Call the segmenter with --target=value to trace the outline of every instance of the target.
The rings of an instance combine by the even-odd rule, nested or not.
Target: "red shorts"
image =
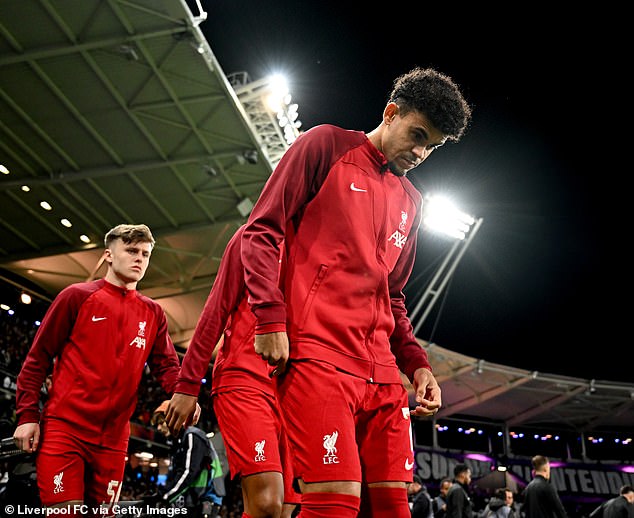
[[[42,503],[47,506],[73,500],[82,501],[90,507],[103,505],[109,509],[113,504],[117,503],[122,485],[126,454],[126,450],[116,450],[83,441],[69,434],[67,429],[53,421],[47,421],[42,428],[42,439],[36,457],[36,469],[38,486]]]
[[[373,384],[364,379],[340,371],[328,363],[312,361],[295,361],[289,364],[289,370],[278,380],[278,400],[283,414],[286,420],[287,434],[293,450],[293,468],[295,476],[309,483],[348,480],[369,483],[392,481],[412,482],[414,457],[407,392],[402,384]]]
[[[240,387],[235,389],[216,393],[212,396],[214,410],[225,445],[227,457],[232,477],[249,475],[266,472],[282,472],[284,484],[284,503],[300,503],[300,495],[293,490],[292,464],[288,441],[283,426],[279,410],[275,398],[259,390]]]

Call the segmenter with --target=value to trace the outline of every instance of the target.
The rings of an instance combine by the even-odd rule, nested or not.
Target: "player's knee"
[[[283,505],[282,499],[274,491],[261,491],[254,499],[250,499],[250,505],[249,514],[254,518],[278,518],[281,516]]]

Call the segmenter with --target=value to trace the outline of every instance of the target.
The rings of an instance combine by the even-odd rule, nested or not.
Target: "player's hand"
[[[200,418],[202,411],[201,407],[197,402],[196,404],[196,408],[192,417],[191,423],[188,424],[191,425],[196,425],[198,422]]]
[[[424,417],[433,415],[438,412],[442,404],[441,395],[441,390],[435,378],[429,369],[423,368],[419,368],[414,373],[413,380],[413,384],[416,394],[417,407],[409,413],[413,416]]]
[[[14,433],[13,438],[16,445],[20,450],[28,453],[32,453],[36,451],[39,444],[40,436],[40,427],[39,423],[23,423],[17,427]]]
[[[182,429],[197,422],[200,416],[201,410],[197,402],[197,397],[181,393],[175,393],[170,400],[165,417],[165,423],[173,437],[177,437]]]
[[[260,355],[263,360],[267,361],[269,365],[277,367],[272,372],[273,376],[278,375],[285,371],[287,362],[289,357],[289,341],[286,332],[275,332],[259,335],[255,335],[255,341],[254,345],[256,354]]]

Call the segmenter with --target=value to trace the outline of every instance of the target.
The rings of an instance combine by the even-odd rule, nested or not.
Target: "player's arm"
[[[66,288],[56,298],[47,311],[36,334],[32,345],[28,353],[17,378],[16,399],[16,406],[17,426],[13,437],[17,447],[28,453],[35,452],[39,444],[40,434],[39,422],[41,417],[39,404],[41,395],[41,389],[55,358],[61,351],[71,333],[82,300],[73,288]]]
[[[215,347],[219,341],[232,315],[245,295],[244,274],[241,261],[240,246],[243,227],[241,227],[230,240],[223,254],[215,280],[202,312],[197,323],[195,331],[183,360],[173,396],[166,413],[166,424],[174,436],[178,436],[182,428],[191,422],[197,407],[196,403],[201,387],[202,380],[206,375]]]
[[[413,415],[426,416],[434,414],[441,406],[441,390],[433,374],[426,352],[420,345],[415,337],[412,325],[407,313],[403,289],[411,274],[415,260],[418,230],[421,212],[419,207],[408,238],[396,264],[388,279],[390,292],[391,308],[395,323],[394,331],[390,337],[390,346],[399,368],[413,384],[416,394],[417,407],[412,411]]]

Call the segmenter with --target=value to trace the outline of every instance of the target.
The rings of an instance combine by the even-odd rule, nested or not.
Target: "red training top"
[[[241,238],[244,227],[241,227],[231,239],[225,250],[212,288],[183,361],[175,392],[198,396],[201,380],[205,375],[214,349],[224,332],[224,338],[214,363],[212,379],[212,394],[236,387],[247,387],[259,389],[273,396],[273,389],[269,372],[272,368],[254,351],[255,318],[248,306],[240,250]]]
[[[291,359],[318,359],[326,361],[347,372],[378,383],[401,383],[395,360],[410,380],[418,367],[430,368],[426,353],[416,341],[406,310],[403,289],[413,268],[418,230],[421,219],[422,196],[406,177],[392,174],[384,155],[374,146],[363,132],[346,130],[330,125],[321,125],[306,131],[289,148],[269,179],[248,220],[242,239],[242,259],[251,308],[257,319],[256,334],[273,332],[286,325],[289,336]],[[284,239],[288,253],[283,291],[277,286],[279,249]]]
[[[179,361],[169,334],[166,316],[158,303],[134,290],[127,290],[101,279],[91,282],[73,284],[61,291],[48,309],[17,379],[16,406],[18,424],[40,421],[39,399],[41,387],[54,360],[53,385],[43,411],[42,420],[58,420],[59,424],[68,425],[69,432],[87,442],[115,448],[126,448],[129,436],[129,421],[136,406],[138,388],[146,362],[167,393],[173,392],[179,369]]]

